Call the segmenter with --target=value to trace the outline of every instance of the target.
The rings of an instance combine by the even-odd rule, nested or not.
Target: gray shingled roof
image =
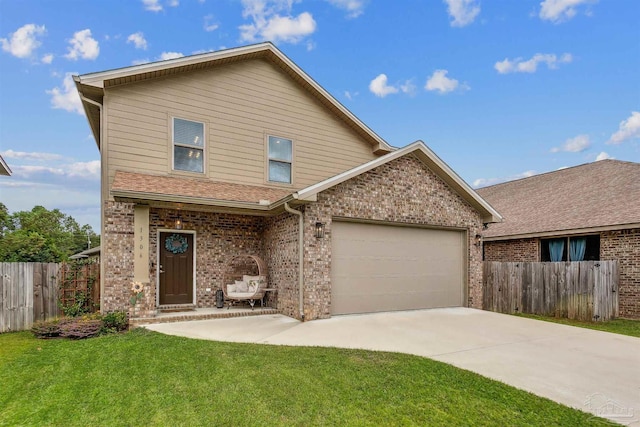
[[[626,224],[640,224],[640,163],[611,160],[604,160],[478,189],[477,192],[497,210],[505,218],[502,223],[491,224],[483,234],[487,238],[527,235],[552,232],[568,233],[574,230],[615,226],[621,228]]]

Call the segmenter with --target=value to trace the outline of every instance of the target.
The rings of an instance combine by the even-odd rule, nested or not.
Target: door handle
[[[162,265],[159,265],[159,274],[165,273],[164,272]]]

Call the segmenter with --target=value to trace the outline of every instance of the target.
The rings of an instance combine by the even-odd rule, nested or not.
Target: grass
[[[75,426],[98,425],[170,425],[174,426],[245,425],[448,425],[571,426],[607,425],[606,421],[469,372],[429,359],[401,354],[341,349],[253,345],[204,341],[161,335],[141,328],[127,333],[79,341],[59,340],[35,340],[28,332],[0,334],[0,425]]]
[[[563,318],[559,318],[548,316],[519,313],[517,316],[557,323],[603,331],[613,333],[631,336],[640,338],[640,320],[622,319],[615,319],[604,322],[593,322],[574,320]]]

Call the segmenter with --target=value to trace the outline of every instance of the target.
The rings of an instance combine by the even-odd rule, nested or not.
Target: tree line
[[[67,260],[69,256],[100,244],[100,236],[95,233],[90,225],[86,224],[81,227],[73,217],[64,213],[57,209],[48,210],[42,206],[36,206],[30,211],[21,211],[10,214],[6,206],[0,202],[0,262],[59,262]]]

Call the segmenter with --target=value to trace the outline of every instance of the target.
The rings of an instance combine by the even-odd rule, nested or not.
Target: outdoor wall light
[[[478,234],[475,235],[476,243],[474,245],[479,247],[480,246],[482,245],[482,235]]]
[[[324,223],[320,222],[316,222],[315,225],[315,237],[319,239],[324,237],[324,227],[325,227]]]
[[[175,222],[174,226],[176,230],[182,230],[183,226],[183,224],[182,220],[180,216],[178,216],[175,221]]]

